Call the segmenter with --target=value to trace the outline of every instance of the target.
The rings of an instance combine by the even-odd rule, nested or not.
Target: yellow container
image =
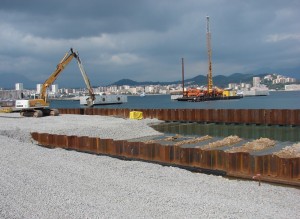
[[[143,112],[139,111],[131,111],[130,113],[130,117],[129,115],[130,119],[135,119],[139,120],[143,119]]]
[[[0,113],[11,113],[13,110],[10,108],[0,108]]]

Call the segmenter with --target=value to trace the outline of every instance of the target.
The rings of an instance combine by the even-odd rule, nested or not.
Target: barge
[[[93,101],[93,105],[104,105],[119,104],[126,103],[127,101],[127,96],[125,95],[116,95],[96,94],[95,96],[95,100]],[[80,105],[87,105],[87,98],[90,96],[81,96],[80,99]]]
[[[173,97],[171,95],[171,99],[174,100],[180,101],[195,102],[211,101],[218,100],[228,100],[239,99],[243,97],[244,96],[235,95],[237,96],[206,96],[190,97],[181,95],[177,95]]]

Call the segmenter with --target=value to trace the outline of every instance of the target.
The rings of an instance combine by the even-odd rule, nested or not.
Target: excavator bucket
[[[89,107],[93,107],[94,103],[93,105],[93,99],[90,97],[89,96],[86,100],[87,106]]]

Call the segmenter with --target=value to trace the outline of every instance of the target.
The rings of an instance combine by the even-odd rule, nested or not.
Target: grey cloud
[[[299,16],[300,2],[296,0],[276,1],[202,0],[190,0],[184,1],[174,0],[150,1],[130,0],[126,1],[72,0],[61,1],[57,0],[46,1],[34,0],[2,0],[0,11],[0,65],[5,66],[0,69],[0,74],[6,72],[27,72],[28,77],[46,78],[53,70],[59,60],[69,48],[73,47],[79,51],[92,80],[103,84],[110,83],[123,78],[131,78],[138,81],[147,80],[153,80],[170,81],[180,79],[180,58],[184,57],[186,61],[187,74],[192,77],[201,74],[205,75],[207,70],[207,54],[205,28],[206,15],[210,16],[211,22],[213,59],[213,74],[230,74],[236,72],[250,72],[259,69],[300,69],[300,65],[296,57],[300,56],[300,33]],[[70,71],[76,71],[74,67],[70,66]],[[16,64],[15,60],[22,60]]]

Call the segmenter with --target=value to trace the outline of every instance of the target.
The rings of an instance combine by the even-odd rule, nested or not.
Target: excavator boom
[[[57,66],[56,70],[52,73],[50,77],[46,80],[42,86],[40,94],[40,99],[42,99],[46,102],[47,95],[46,93],[49,86],[54,83],[54,82],[60,74],[64,69],[71,61],[74,57],[76,59],[81,73],[85,83],[89,92],[89,97],[87,101],[88,105],[88,106],[92,106],[95,98],[95,96],[88,77],[85,71],[80,58],[79,57],[78,52],[74,52],[72,48],[71,48],[69,52],[67,52],[63,58]]]
[[[52,73],[48,79],[44,82],[41,88],[40,95],[40,99],[44,99],[46,103],[47,89],[50,85],[51,86],[68,64],[72,61],[73,57],[77,57],[77,54],[74,52],[73,51],[72,47],[70,50],[70,54],[68,51],[63,58],[59,63],[57,66],[56,70]]]
[[[79,68],[85,83],[89,93],[89,98],[87,98],[87,105],[89,106],[93,106],[93,102],[95,99],[95,93],[94,95],[93,90],[91,86],[90,81],[83,67],[81,60],[78,55],[76,57]]]

